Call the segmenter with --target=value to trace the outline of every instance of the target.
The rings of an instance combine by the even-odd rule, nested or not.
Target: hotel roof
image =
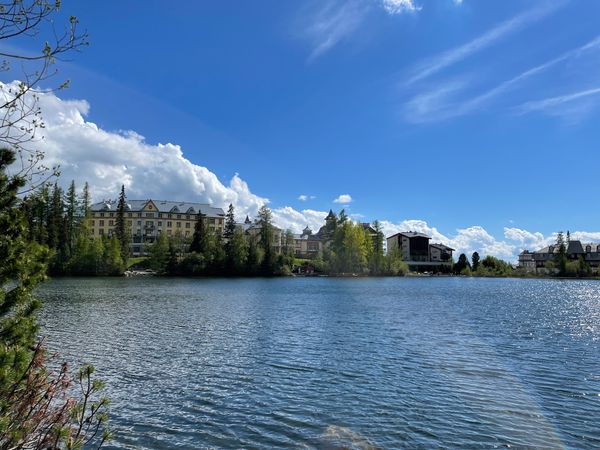
[[[207,204],[191,202],[184,202],[161,200],[156,200],[148,199],[146,200],[128,200],[126,210],[132,212],[141,211],[146,206],[148,202],[152,202],[160,213],[198,214],[200,212],[205,215],[211,217],[218,217],[225,216],[223,208],[217,208]],[[118,202],[113,200],[106,200],[106,201],[95,203],[90,206],[90,211],[117,211]]]

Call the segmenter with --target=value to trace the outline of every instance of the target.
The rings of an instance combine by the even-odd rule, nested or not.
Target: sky
[[[557,230],[570,230],[574,238],[600,242],[600,154],[598,147],[600,108],[600,3],[581,0],[368,0],[168,2],[153,1],[108,3],[63,1],[63,15],[76,15],[90,36],[90,46],[59,63],[59,74],[40,87],[49,89],[63,79],[71,79],[69,90],[41,93],[40,102],[47,126],[40,146],[49,162],[61,164],[61,183],[89,181],[95,199],[115,198],[123,182],[130,199],[154,198],[208,202],[224,208],[233,201],[239,216],[254,215],[261,204],[269,204],[278,225],[298,231],[308,225],[317,230],[329,209],[344,209],[353,219],[368,222],[380,219],[388,236],[398,231],[419,230],[463,252],[477,251],[514,261],[522,248],[535,249],[551,242]],[[13,81],[9,72],[0,78],[5,84]]]

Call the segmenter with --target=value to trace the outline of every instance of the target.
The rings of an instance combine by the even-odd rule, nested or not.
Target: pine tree
[[[130,238],[130,234],[127,229],[126,224],[125,213],[127,209],[125,190],[124,185],[122,185],[117,207],[116,216],[115,234],[120,246],[120,252],[122,260],[126,264],[129,254]]]
[[[556,246],[558,250],[555,254],[554,259],[557,267],[559,271],[559,276],[565,276],[567,271],[567,250],[565,244],[563,232],[559,231],[557,235]]]
[[[381,274],[383,270],[384,260],[383,247],[384,239],[384,235],[379,221],[375,220],[373,223],[373,230],[375,231],[375,235],[373,241],[373,250],[372,254],[370,267],[371,269],[371,273],[376,275]]]

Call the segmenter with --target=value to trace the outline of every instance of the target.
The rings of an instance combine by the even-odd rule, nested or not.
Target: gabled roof
[[[431,237],[425,234],[417,232],[411,231],[407,231],[409,232],[400,232],[388,237],[387,239],[389,239],[399,235],[404,236],[410,238],[420,237],[424,238],[431,239]]]
[[[150,201],[156,206],[158,212],[165,213],[184,213],[192,209],[196,212],[189,214],[195,214],[199,211],[209,217],[221,217],[225,216],[224,210],[221,208],[212,207],[211,205],[207,204],[191,202],[183,202],[160,200],[148,200],[128,200],[128,204],[130,207],[129,211],[142,211],[145,205]],[[97,203],[90,206],[91,211],[116,211],[117,202],[110,200]]]
[[[336,219],[336,215],[333,212],[331,208],[328,214],[325,219],[326,221],[330,219]]]
[[[578,240],[570,240],[567,247],[567,254],[581,254],[585,253],[585,252],[580,241]]]
[[[434,243],[429,245],[432,247],[434,247],[439,249],[443,251],[455,251],[455,249],[440,243]]]

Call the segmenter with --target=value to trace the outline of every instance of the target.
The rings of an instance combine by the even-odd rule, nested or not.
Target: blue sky
[[[61,66],[61,76],[73,79],[71,89],[58,94],[60,98],[86,100],[85,120],[110,133],[133,129],[138,139],[150,145],[176,143],[187,160],[212,172],[226,187],[235,174],[274,209],[289,207],[300,213],[342,208],[334,200],[343,193],[351,197],[345,208],[362,220],[382,219],[398,226],[408,220],[421,220],[455,241],[463,229],[479,226],[500,243],[507,240],[507,229],[518,229],[547,237],[559,229],[589,232],[589,240],[599,238],[600,204],[600,154],[598,150],[600,86],[600,2],[569,0],[501,1],[411,0],[155,2],[120,2],[118,8],[107,3],[63,1],[64,12],[76,15],[90,34],[91,46]]]

